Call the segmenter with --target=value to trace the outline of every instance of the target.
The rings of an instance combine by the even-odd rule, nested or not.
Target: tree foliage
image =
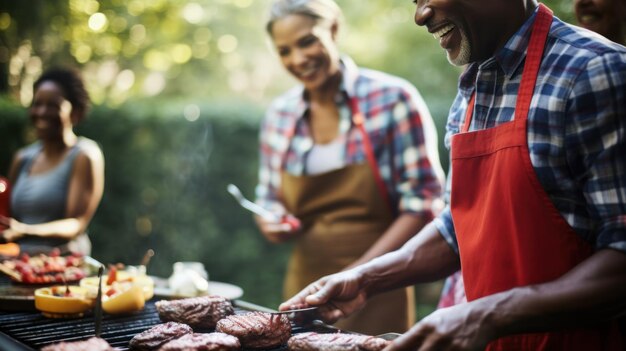
[[[70,64],[81,66],[88,79],[90,90],[96,102],[117,105],[132,97],[155,96],[172,98],[187,97],[209,98],[236,95],[262,103],[293,82],[288,79],[268,46],[264,30],[268,1],[238,0],[77,0],[56,1],[34,0],[13,1],[3,0],[0,5],[0,92],[8,92],[26,105],[30,100],[30,85],[43,68],[51,65]],[[454,91],[458,70],[451,69],[436,41],[423,29],[418,29],[412,22],[414,6],[409,0],[362,3],[340,0],[345,16],[340,45],[361,64],[400,75],[409,79],[421,89],[435,96],[450,96]],[[568,0],[546,1],[560,13],[570,7]]]
[[[268,42],[264,27],[268,0],[0,0],[0,95],[7,95],[12,102],[0,98],[0,173],[6,173],[11,154],[32,140],[22,106],[30,104],[32,82],[45,68],[55,65],[72,65],[81,67],[96,107],[91,116],[79,129],[79,133],[97,140],[102,146],[106,161],[106,186],[104,198],[90,228],[94,244],[94,255],[105,262],[137,263],[147,247],[157,250],[151,272],[165,277],[171,273],[171,263],[180,260],[196,260],[204,262],[213,278],[243,285],[248,300],[275,307],[280,300],[280,283],[288,247],[270,245],[261,238],[249,215],[236,206],[224,189],[232,181],[251,196],[256,179],[258,122],[269,99],[295,83],[280,65]],[[338,0],[346,15],[340,33],[340,47],[360,65],[388,72],[405,78],[418,87],[430,109],[439,130],[441,158],[445,167],[448,158],[441,139],[448,109],[453,99],[460,70],[449,65],[439,45],[427,31],[413,24],[414,5],[407,0],[361,2]],[[571,20],[570,0],[545,1],[562,19]]]

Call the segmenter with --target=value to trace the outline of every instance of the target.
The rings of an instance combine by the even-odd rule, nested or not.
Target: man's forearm
[[[599,251],[562,277],[552,282],[530,286],[517,288],[482,298],[469,304],[480,315],[487,316],[487,320],[499,336],[522,333],[553,330],[563,328],[589,325],[612,318],[626,311],[626,254],[608,249]]]
[[[356,268],[362,276],[363,286],[370,295],[413,284],[434,281],[443,278],[459,269],[460,265],[458,256],[443,238],[433,223],[431,222],[403,246],[399,249],[374,259],[367,263]]]

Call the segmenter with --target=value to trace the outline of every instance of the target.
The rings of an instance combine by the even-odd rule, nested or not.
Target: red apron
[[[527,141],[527,118],[546,39],[552,20],[552,12],[541,3],[533,28],[517,100],[514,120],[489,129],[468,132],[474,108],[474,94],[470,100],[461,133],[453,136],[451,149],[452,175],[451,209],[458,240],[463,277],[468,301],[521,286],[544,283],[557,279],[594,253],[592,247],[578,236],[557,210],[539,182],[531,163]],[[489,344],[486,350],[621,350],[619,335],[610,333],[617,331],[608,323],[596,328],[562,330],[554,332],[516,335],[499,339]]]

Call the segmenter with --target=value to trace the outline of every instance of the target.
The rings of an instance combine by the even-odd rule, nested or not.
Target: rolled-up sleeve
[[[430,114],[417,90],[407,88],[400,95],[392,111],[394,122],[393,126],[394,171],[397,177],[394,189],[398,195],[398,208],[401,213],[414,213],[430,220],[441,211],[444,205],[442,198],[444,174],[440,163],[437,146],[437,134]]]
[[[571,93],[567,109],[571,122],[566,125],[565,144],[570,168],[574,174],[579,175],[577,181],[582,186],[587,211],[596,227],[595,244],[596,249],[612,248],[626,253],[626,96],[626,54],[613,52],[592,59],[576,80]]]
[[[285,209],[278,198],[280,183],[280,176],[282,157],[278,149],[277,145],[284,137],[278,133],[278,129],[274,124],[277,118],[274,106],[268,109],[260,127],[259,136],[259,159],[258,182],[255,192],[256,194],[256,203],[272,212],[280,214],[285,213]]]
[[[458,255],[459,249],[457,240],[452,219],[451,211],[449,206],[445,206],[447,207],[442,211],[440,215],[435,218],[433,222],[438,230],[442,236],[450,246]]]

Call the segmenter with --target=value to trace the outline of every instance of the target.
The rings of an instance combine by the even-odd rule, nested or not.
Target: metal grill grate
[[[44,317],[39,312],[19,312],[13,313],[0,312],[0,331],[14,340],[7,340],[11,342],[15,340],[24,345],[19,345],[9,348],[4,348],[5,342],[0,342],[1,349],[16,350],[28,350],[39,349],[46,345],[62,341],[71,341],[84,340],[94,335],[94,322],[93,315],[87,315],[83,318],[77,319],[52,319]],[[156,311],[154,301],[148,301],[143,311],[121,316],[105,315],[103,319],[101,337],[118,350],[128,350],[128,343],[133,336],[161,322]],[[292,325],[292,334],[313,330],[311,329]],[[321,332],[331,332],[332,330],[317,326],[314,331]],[[276,351],[287,350],[286,346],[270,349]],[[241,313],[249,311],[235,307],[236,313]]]

